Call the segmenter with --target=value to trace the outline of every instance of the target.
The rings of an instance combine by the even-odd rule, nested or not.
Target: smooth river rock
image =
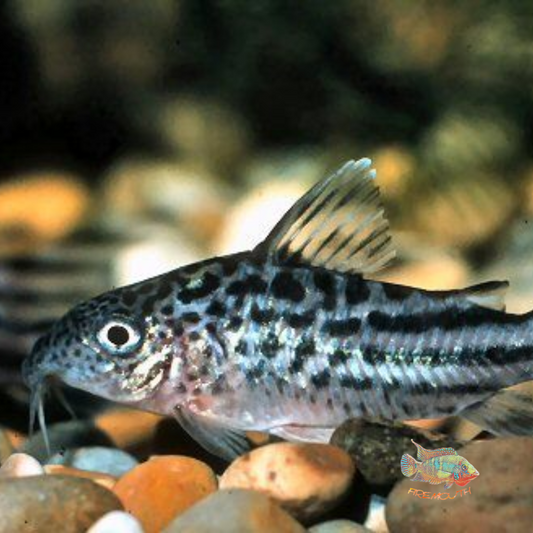
[[[165,529],[162,533],[226,533],[230,532],[249,533],[305,533],[305,528],[279,506],[270,498],[256,491],[236,489],[218,491],[194,506],[175,520]]]
[[[268,445],[254,450],[236,459],[223,474],[220,480],[220,488],[239,488],[256,490],[271,497],[300,520],[308,521],[321,515],[336,505],[346,494],[351,484],[355,470],[353,462],[346,452],[337,447],[325,444],[304,444],[283,442]]]
[[[143,529],[139,521],[134,517],[128,513],[123,511],[111,511],[98,520],[86,533],[144,533]]]
[[[125,509],[138,519],[147,533],[158,533],[176,517],[187,509],[213,492],[217,489],[217,478],[213,471],[205,464],[193,458],[182,456],[159,456],[154,457],[125,474],[117,483],[114,488],[114,492],[121,500]]]
[[[371,531],[362,525],[355,522],[348,520],[341,519],[337,520],[334,520],[315,525],[308,530],[308,533],[372,533]]]
[[[119,449],[100,446],[90,446],[68,450],[63,453],[59,453],[50,458],[48,464],[62,465],[88,471],[103,473],[116,477],[120,477],[132,469],[140,463],[131,455]]]
[[[345,450],[352,458],[357,466],[358,471],[371,486],[389,486],[403,478],[400,468],[400,460],[404,453],[415,453],[416,449],[410,440],[412,439],[425,448],[432,449],[444,447],[458,447],[462,444],[443,435],[429,431],[399,423],[388,423],[358,419],[347,421],[338,428],[331,437],[331,443]]]
[[[10,456],[7,459],[0,468],[0,478],[20,477],[35,476],[44,474],[45,472],[42,465],[32,456],[22,453],[15,453]]]
[[[407,479],[397,484],[389,497],[386,509],[386,519],[391,531],[398,533],[418,531],[427,531],[433,533],[456,532],[487,533],[507,531],[515,533],[530,533],[533,529],[533,437],[513,437],[474,442],[457,451],[459,455],[465,457],[478,471],[480,475],[463,488],[456,485],[444,490],[444,485],[432,485],[421,482],[413,482]],[[420,491],[415,494],[409,494],[409,488]]]
[[[123,509],[120,501],[114,494],[89,480],[63,476],[43,476],[4,479],[0,480],[0,533],[29,532],[37,532],[46,531],[66,533],[83,533],[102,516],[111,511]]]

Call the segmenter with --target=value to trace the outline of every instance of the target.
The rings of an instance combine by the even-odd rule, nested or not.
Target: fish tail
[[[401,471],[403,475],[407,477],[411,477],[417,472],[419,467],[422,463],[415,460],[414,458],[407,454],[404,454],[401,459]]]
[[[497,436],[524,436],[533,435],[533,398],[531,394],[527,394],[511,389],[502,389],[486,400],[473,405],[459,413],[460,416],[470,421]]]

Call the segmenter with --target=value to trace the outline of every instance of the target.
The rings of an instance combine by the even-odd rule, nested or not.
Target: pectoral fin
[[[236,430],[219,424],[206,416],[192,412],[187,406],[181,405],[177,405],[174,409],[174,414],[176,419],[187,433],[209,452],[230,461],[250,450],[250,444],[243,431]]]

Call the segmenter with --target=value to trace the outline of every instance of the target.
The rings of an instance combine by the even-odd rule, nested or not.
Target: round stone
[[[0,531],[12,532],[35,531],[61,531],[61,533],[83,533],[102,516],[111,511],[123,509],[120,501],[113,493],[86,479],[63,476],[43,476],[4,479],[0,480]]]
[[[399,533],[417,531],[430,531],[434,533],[448,532],[455,517],[460,517],[460,530],[469,532],[510,531],[514,533],[530,532],[533,517],[533,437],[513,437],[474,442],[456,451],[467,460],[479,471],[479,476],[464,486],[454,485],[446,490],[443,485],[433,485],[422,482],[414,482],[408,479],[397,484],[389,496],[386,511],[386,519],[391,531]]]
[[[113,511],[108,513],[98,520],[94,525],[90,527],[87,533],[144,533],[140,522],[134,517],[127,512],[119,511]]]
[[[138,519],[147,533],[158,533],[178,515],[217,489],[217,478],[213,471],[205,464],[197,460],[183,456],[159,456],[154,457],[125,474],[117,483],[114,488],[114,492],[121,500],[125,509]]]
[[[8,457],[6,461],[2,465],[0,469],[0,478],[21,477],[41,475],[45,473],[43,467],[36,459],[29,455],[22,453],[15,453]]]
[[[413,448],[412,439],[425,448],[459,447],[460,443],[444,435],[419,428],[415,428],[401,423],[391,423],[377,422],[359,419],[355,419],[347,421],[338,428],[331,437],[331,443],[345,450],[352,458],[357,466],[358,471],[370,486],[386,487],[392,485],[398,480],[404,479],[400,467],[401,456],[408,450]]]
[[[372,533],[371,531],[362,525],[355,522],[348,520],[341,519],[337,520],[334,520],[315,525],[308,530],[309,533]]]
[[[256,449],[235,460],[222,475],[220,482],[220,488],[240,488],[256,490],[266,494],[271,497],[292,514],[302,520],[307,521],[319,516],[336,505],[346,494],[350,486],[355,472],[354,465],[348,454],[339,448],[325,444],[301,444],[284,442],[269,445]]]
[[[270,498],[258,492],[238,489],[217,491],[181,515],[166,528],[162,533],[225,533],[231,531],[235,531],[251,533],[305,533],[304,527],[300,524]]]
[[[105,473],[93,472],[60,465],[45,465],[44,470],[47,474],[54,475],[63,475],[89,479],[107,489],[112,490],[116,483],[117,479]]]
[[[99,446],[93,446],[74,449],[70,449],[63,453],[56,454],[49,459],[48,464],[63,465],[83,470],[104,473],[116,477],[120,477],[133,468],[138,465],[138,461],[131,455],[119,449]]]

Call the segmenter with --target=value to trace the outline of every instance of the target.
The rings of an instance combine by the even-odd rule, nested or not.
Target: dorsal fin
[[[435,457],[451,455],[457,455],[457,453],[452,447],[446,448],[442,448],[434,450],[428,450],[424,448],[418,444],[413,440],[410,441],[417,447],[417,459],[422,462],[430,459]]]
[[[505,305],[504,296],[510,284],[506,281],[492,281],[473,286],[463,290],[463,294],[468,301],[476,305],[490,309],[501,311],[505,311]]]
[[[294,204],[255,251],[264,254],[277,264],[307,264],[341,272],[365,274],[375,272],[384,267],[395,256],[388,230],[389,226],[380,201],[379,190],[375,183],[375,171],[371,167],[371,161],[365,158],[358,161],[349,161],[339,170],[318,183]]]

